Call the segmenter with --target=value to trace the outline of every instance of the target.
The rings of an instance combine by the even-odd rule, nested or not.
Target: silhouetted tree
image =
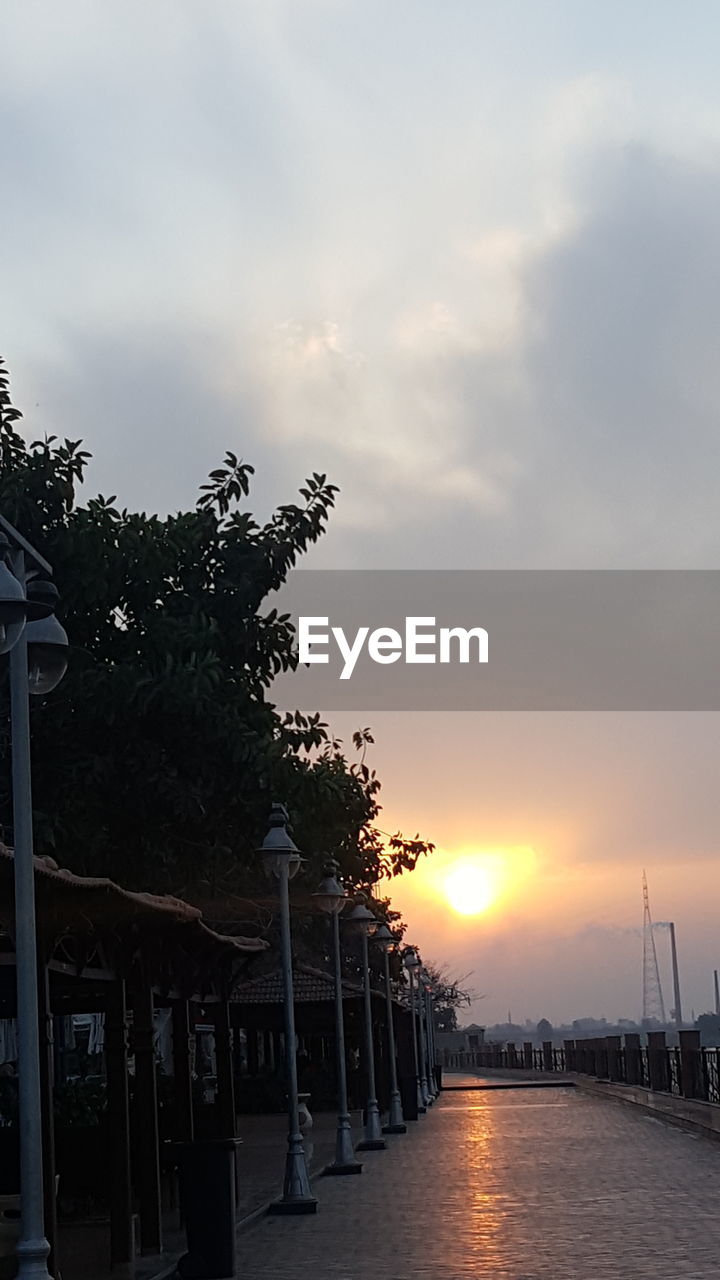
[[[296,666],[291,622],[265,603],[300,557],[323,533],[338,490],[317,472],[299,489],[299,501],[280,506],[265,524],[258,523],[245,507],[254,468],[231,452],[209,477],[194,508],[164,518],[119,507],[115,497],[96,496],[81,506],[76,499],[90,456],[78,440],[43,439],[28,443],[18,428],[20,413],[11,403],[6,373],[0,364],[0,510],[52,561],[61,598],[60,614],[74,647],[68,674],[57,690],[32,708],[36,848],[74,871],[114,876],[128,886],[176,892],[203,902],[217,901],[228,914],[235,895],[242,915],[244,894],[259,898],[256,847],[273,798],[285,799],[291,810],[297,843],[310,858],[309,873],[318,876],[324,856],[331,850],[351,886],[367,885],[411,867],[432,846],[418,837],[386,839],[377,828],[379,781],[364,759],[370,730],[359,731],[360,759],[351,762],[318,714],[281,714],[267,696],[274,676]],[[11,828],[7,768],[0,781],[4,824]],[[0,743],[7,754],[7,722]]]

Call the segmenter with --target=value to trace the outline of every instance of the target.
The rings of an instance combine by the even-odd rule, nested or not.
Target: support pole
[[[299,1126],[299,1107],[297,1093],[296,1035],[295,1030],[289,899],[289,869],[286,859],[279,872],[280,920],[284,1000],[285,1054],[288,1097],[288,1148],[286,1159],[283,1195],[270,1206],[271,1211],[279,1213],[311,1213],[316,1211],[317,1201],[312,1195],[302,1137]]]
[[[362,954],[364,985],[365,1041],[366,1076],[367,1094],[365,1128],[365,1137],[358,1145],[358,1150],[382,1150],[387,1146],[382,1136],[376,1091],[374,1048],[372,1026],[372,1010],[370,985],[367,930],[362,928]]]
[[[49,972],[43,957],[38,955],[38,966],[40,1067],[42,1108],[44,1213],[45,1231],[49,1244],[48,1269],[52,1275],[59,1275],[57,1216],[57,1200],[55,1188],[56,1158],[53,1098],[54,1094],[54,1038],[50,999]]]
[[[682,1015],[678,960],[677,954],[675,928],[674,922],[670,922],[669,927],[670,931],[671,953],[674,994],[674,1019],[675,1023],[678,1028],[682,1026],[683,1020]]]
[[[389,1117],[389,1123],[383,1127],[382,1132],[392,1134],[400,1134],[408,1132],[404,1121],[400,1094],[398,1086],[396,1052],[393,1009],[389,962],[389,952],[385,949],[384,956],[384,966],[386,1005],[388,1048],[391,1087]]]
[[[433,1101],[438,1097],[439,1093],[436,1080],[433,1015],[432,996],[430,991],[426,989],[424,994],[425,998],[425,1021],[427,1044],[428,1078],[428,1089]]]
[[[427,1109],[422,1092],[419,1061],[420,1056],[419,1051],[416,1002],[415,997],[414,974],[413,970],[408,970],[409,988],[412,1024],[413,1055],[416,1084],[417,1106],[418,1113],[425,1113]]]
[[[236,1123],[231,1039],[228,1000],[221,1000],[215,1005],[214,1016],[215,1041],[217,1072],[217,1097],[216,1104],[218,1115],[218,1136],[222,1138],[236,1138]]]
[[[176,1140],[182,1142],[192,1142],[194,1137],[194,1124],[190,1051],[190,1019],[189,1002],[185,1000],[175,1002],[172,1011],[172,1031],[173,1061],[177,1118]]]
[[[133,1263],[135,1250],[131,1175],[130,1116],[128,1078],[128,1043],[125,980],[120,978],[113,983],[106,1009],[105,1028],[105,1044],[110,1145],[109,1155],[111,1175],[110,1216],[110,1237],[111,1267],[129,1270]]]
[[[327,1175],[358,1174],[362,1171],[362,1163],[355,1158],[348,1105],[343,1003],[339,916],[337,912],[332,912],[332,921],[335,993],[335,1022],[336,1032],[335,1039],[337,1063],[338,1113],[337,1121],[335,1159],[324,1171]]]
[[[418,976],[417,990],[420,1064],[421,1073],[420,1082],[420,1088],[423,1104],[426,1108],[434,1101],[429,1092],[426,1075],[427,1049],[423,1017],[423,1005],[420,981]]]
[[[140,979],[133,992],[133,1021],[135,1056],[135,1090],[136,1159],[135,1175],[139,1190],[141,1251],[144,1256],[162,1253],[161,1192],[159,1154],[159,1133],[153,1026],[153,996],[149,981]]]
[[[14,843],[15,916],[18,1045],[21,1226],[17,1248],[18,1280],[51,1280],[47,1265],[50,1248],[45,1232],[43,1206],[42,1129],[35,890],[34,876],[27,642],[24,632],[9,653],[12,736],[12,776]],[[17,551],[13,557],[13,571],[24,588],[25,582],[24,553]]]

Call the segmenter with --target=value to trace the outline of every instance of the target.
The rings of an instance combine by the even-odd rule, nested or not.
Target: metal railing
[[[488,1044],[474,1050],[458,1051],[444,1050],[443,1065],[447,1070],[468,1071],[498,1070],[528,1073],[586,1075],[600,1081],[629,1085],[684,1098],[720,1104],[720,1048],[700,1046],[698,1031],[680,1031],[680,1045],[665,1045],[665,1032],[651,1032],[647,1044],[642,1044],[640,1034],[565,1041],[562,1048],[547,1041],[540,1047],[531,1043]]]

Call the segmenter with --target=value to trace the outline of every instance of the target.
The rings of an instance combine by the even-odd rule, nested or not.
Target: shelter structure
[[[220,934],[207,925],[199,909],[174,897],[132,892],[108,879],[76,876],[47,858],[35,858],[42,1071],[43,1140],[46,1232],[51,1245],[50,1274],[60,1274],[57,1220],[57,1174],[62,1188],[64,1144],[54,1116],[53,1093],[56,1058],[52,1033],[59,1017],[86,1012],[104,1014],[105,1106],[97,1127],[103,1145],[95,1147],[101,1163],[91,1160],[86,1174],[108,1193],[110,1265],[132,1274],[137,1244],[142,1255],[162,1253],[161,1177],[174,1141],[189,1141],[195,1136],[190,1032],[193,1002],[200,1001],[210,1012],[215,1032],[217,1064],[217,1127],[223,1136],[235,1136],[235,1114],[229,1008],[231,993],[252,954],[267,949],[264,940]],[[0,1018],[13,1019],[16,1012],[14,957],[14,863],[12,850],[0,845]],[[171,1008],[173,1073],[163,1132],[159,1107],[153,1012],[159,1007]],[[17,1133],[8,1125],[0,1134],[8,1139],[0,1155],[4,1192],[17,1189]],[[135,1221],[139,1222],[139,1242],[135,1242]]]
[[[306,1088],[312,1098],[311,1105],[331,1109],[336,1097],[334,975],[296,958],[293,965],[293,978],[300,1089]],[[284,1054],[282,974],[278,968],[270,968],[235,984],[230,1001],[231,1025],[241,1034],[235,1040],[244,1044],[245,1052],[236,1072],[237,1099],[242,1103],[243,1093],[253,1098],[253,1082],[276,1071]],[[358,983],[344,978],[342,986],[349,1087],[351,1106],[360,1108],[364,1101],[364,1079],[362,1059],[364,1044],[364,1024],[363,987]],[[388,1055],[386,997],[384,992],[371,988],[371,1002],[378,1098],[382,1109],[389,1107],[390,1079]],[[394,1000],[393,1009],[400,1074],[410,1074],[412,1069],[411,1015],[404,1004]]]

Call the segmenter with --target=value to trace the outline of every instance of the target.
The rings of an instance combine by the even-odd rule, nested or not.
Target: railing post
[[[650,1082],[650,1087],[652,1091],[668,1092],[670,1087],[669,1068],[666,1041],[666,1033],[661,1031],[648,1032],[648,1062]]]
[[[523,1042],[523,1064],[526,1069],[531,1070],[533,1065],[532,1060],[532,1042]]]
[[[581,1042],[582,1047],[583,1069],[584,1074],[591,1075],[595,1075],[595,1053],[593,1041],[589,1038],[584,1038]]]
[[[543,1071],[550,1072],[553,1070],[552,1045],[552,1041],[545,1041],[542,1043],[543,1065]]]
[[[517,1068],[517,1054],[515,1042],[508,1042],[507,1047],[507,1064],[509,1068]]]
[[[577,1072],[577,1057],[576,1042],[573,1040],[564,1040],[563,1044],[565,1052],[565,1068],[567,1072]]]
[[[620,1082],[622,1079],[621,1062],[621,1037],[617,1035],[606,1036],[607,1063],[608,1077],[611,1082]]]
[[[682,1094],[684,1098],[697,1099],[705,1097],[705,1089],[700,1067],[700,1030],[688,1029],[679,1031],[680,1055],[680,1079]]]
[[[628,1085],[642,1085],[641,1056],[640,1037],[639,1033],[626,1033],[624,1037],[625,1067],[625,1080]]]

